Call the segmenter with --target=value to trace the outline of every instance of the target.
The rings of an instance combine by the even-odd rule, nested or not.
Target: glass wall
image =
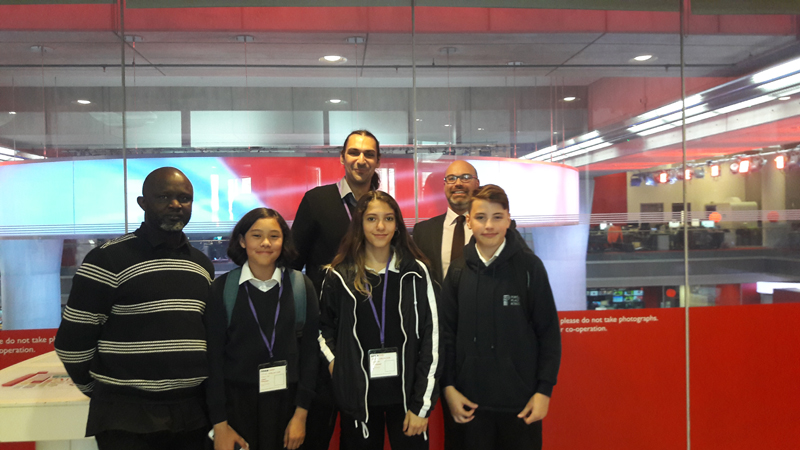
[[[769,324],[795,317],[800,265],[800,51],[796,10],[775,0],[749,10],[729,8],[714,1],[670,2],[565,1],[545,8],[475,3],[473,8],[435,1],[415,6],[405,2],[351,2],[346,6],[293,5],[282,1],[233,7],[217,2],[156,4],[143,0],[119,4],[10,5],[0,0],[0,293],[4,329],[56,328],[77,267],[90,249],[137,227],[144,217],[136,202],[145,176],[158,166],[177,166],[190,177],[198,199],[186,234],[214,261],[218,275],[234,267],[224,254],[231,228],[244,213],[257,206],[272,206],[291,221],[306,190],[338,181],[343,174],[337,155],[349,131],[367,128],[381,140],[381,188],[399,199],[408,226],[446,212],[442,177],[449,162],[465,158],[478,168],[480,182],[502,185],[511,195],[511,212],[522,235],[547,268],[561,318],[564,353],[561,377],[546,424],[546,446],[553,448],[714,448],[721,441],[729,449],[772,442],[773,429],[793,415],[777,391],[793,385],[775,365],[787,355],[755,348],[780,348],[796,334],[781,334]],[[748,378],[776,380],[769,402],[752,393],[763,417],[748,425],[728,413]],[[759,353],[757,368],[735,355]],[[748,436],[725,432],[730,429],[752,430]],[[611,414],[600,405],[615,405]]]

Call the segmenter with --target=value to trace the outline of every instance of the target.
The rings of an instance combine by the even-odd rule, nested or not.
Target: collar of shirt
[[[486,267],[487,267],[495,260],[496,260],[504,248],[506,244],[506,240],[504,238],[504,240],[495,252],[492,257],[487,260],[481,255],[480,251],[476,248],[479,257]]]
[[[188,245],[188,239],[183,232],[169,232],[154,228],[146,222],[142,222],[139,229],[134,233],[142,237],[154,248],[162,246],[172,249],[178,249]]]
[[[454,226],[456,223],[457,219],[459,215],[450,208],[448,207],[444,222],[446,227],[447,226]],[[465,230],[466,232],[466,227]]]
[[[272,288],[276,286],[280,286],[282,277],[282,270],[280,267],[276,267],[271,278],[263,281],[258,279],[253,275],[249,266],[249,261],[244,263],[239,279],[239,285],[249,281],[252,286],[263,292],[267,292]]]
[[[397,258],[397,254],[393,251],[391,260],[390,261],[389,266],[389,270],[396,273],[399,273],[398,263]],[[383,274],[384,274],[386,270],[384,266],[378,273],[378,275]],[[370,270],[370,272],[374,273],[374,272]]]
[[[337,184],[340,193],[340,197],[343,199],[348,194],[352,192],[351,188],[347,182],[345,177],[343,177]]]

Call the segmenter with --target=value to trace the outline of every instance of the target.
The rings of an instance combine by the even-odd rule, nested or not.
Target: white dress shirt
[[[479,256],[479,257],[486,267],[488,267],[491,263],[495,261],[500,254],[504,248],[506,244],[506,240],[504,239],[500,246],[499,246],[495,252],[492,257],[487,260],[481,254],[479,250],[477,252]]]
[[[271,278],[263,281],[256,278],[253,274],[249,266],[249,261],[244,263],[239,279],[239,285],[249,281],[252,286],[263,292],[266,292],[276,286],[280,286],[282,277],[282,270],[280,267],[276,267]]]
[[[441,253],[442,259],[442,268],[443,272],[442,276],[446,276],[451,260],[451,254],[453,237],[458,214],[448,207],[443,226],[442,243]],[[465,240],[464,242],[466,246],[472,236],[472,230],[464,223]]]

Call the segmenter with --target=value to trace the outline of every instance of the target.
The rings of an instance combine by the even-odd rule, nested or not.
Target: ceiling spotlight
[[[571,102],[576,100],[576,97],[573,96],[563,97],[563,101],[567,102]]]
[[[653,55],[647,54],[643,55],[640,55],[633,58],[635,61],[644,62],[642,61],[647,61],[653,58]]]
[[[329,102],[333,104],[338,104],[342,102],[342,100],[340,99],[330,99]]]
[[[776,168],[780,170],[784,169],[786,165],[786,156],[784,155],[779,155],[774,159],[776,167]]]
[[[444,127],[450,127],[450,124],[445,124]]]
[[[421,122],[423,120],[419,118],[414,119],[418,122]]]
[[[687,181],[692,179],[693,172],[692,169],[688,168],[684,170],[684,179],[687,180]]]
[[[659,182],[663,184],[663,183],[667,183],[669,180],[669,176],[667,172],[661,172],[659,175]]]
[[[15,115],[18,114],[14,111],[9,111],[9,114],[11,115]]]
[[[87,105],[91,103],[91,101],[82,99],[78,99],[80,100],[76,100],[76,103],[83,105]]]
[[[738,173],[742,174],[747,173],[750,171],[751,162],[747,159],[744,159],[740,161],[738,169]]]
[[[650,186],[656,185],[655,184],[655,180],[653,176],[653,174],[649,173],[644,175],[644,179],[645,185]]]
[[[730,169],[732,173],[737,173],[739,170],[739,164],[738,162],[734,162],[730,164]]]
[[[779,97],[778,100],[785,101],[787,101],[791,99],[791,97],[789,96],[781,96],[783,97]]]
[[[712,177],[716,177],[720,176],[720,166],[716,164],[710,166],[710,172]]]
[[[699,167],[694,170],[694,177],[700,179],[704,178],[705,174],[705,172],[704,168],[700,167]]]
[[[482,128],[478,128],[478,131],[483,131],[486,129]]]
[[[319,58],[320,63],[321,62],[334,63],[343,63],[347,61],[345,57],[337,55],[329,55]]]

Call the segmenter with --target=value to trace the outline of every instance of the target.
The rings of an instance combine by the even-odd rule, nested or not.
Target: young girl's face
[[[274,266],[276,261],[281,253],[283,241],[283,234],[278,221],[274,218],[262,218],[255,222],[242,238],[240,236],[240,245],[246,250],[249,266],[270,267]]]
[[[383,248],[390,245],[396,229],[395,214],[394,210],[385,202],[377,200],[373,200],[369,204],[363,216],[363,228],[367,245],[376,248]]]

